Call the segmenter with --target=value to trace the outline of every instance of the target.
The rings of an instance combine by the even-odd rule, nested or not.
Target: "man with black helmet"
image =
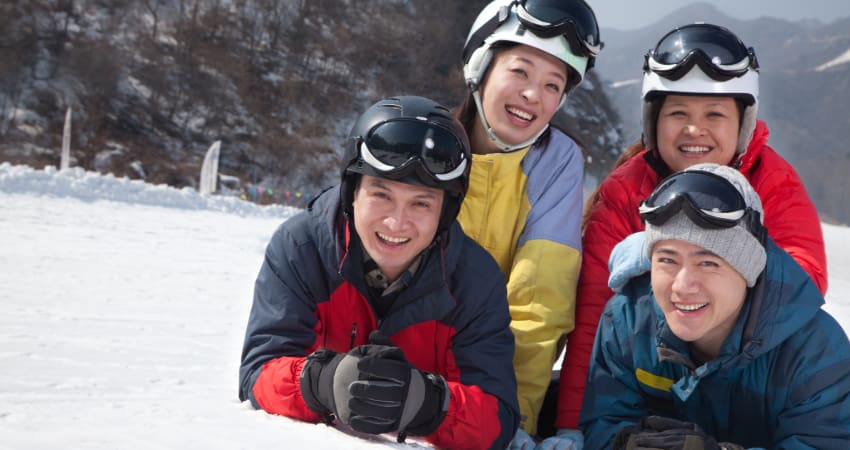
[[[517,426],[519,417],[512,360],[514,349],[503,274],[489,254],[465,235],[455,220],[468,185],[470,152],[466,132],[446,108],[422,97],[394,97],[377,102],[358,118],[347,141],[340,186],[324,192],[308,205],[307,210],[284,222],[271,239],[255,287],[254,300],[248,323],[240,371],[240,398],[266,411],[306,421],[343,422],[356,431],[375,434],[396,432],[401,442],[408,435],[422,436],[436,446],[450,448],[506,448]]]

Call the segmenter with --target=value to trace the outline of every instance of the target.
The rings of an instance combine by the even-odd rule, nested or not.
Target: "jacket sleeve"
[[[575,296],[580,260],[580,231],[583,200],[581,153],[576,149],[573,158],[565,161],[551,175],[529,180],[528,193],[532,205],[512,263],[507,284],[507,290],[512,320],[511,327],[515,337],[516,347],[514,362],[518,386],[518,395],[523,429],[533,435],[537,428],[537,420],[546,391],[551,381],[553,367],[559,355],[565,335],[574,329]]]
[[[515,338],[516,350],[514,365],[518,383],[518,393],[520,408],[525,420],[523,428],[532,435],[536,432],[538,415],[547,389],[552,377],[552,368],[559,354],[563,336],[574,327],[574,297],[577,269],[580,257],[577,249],[545,241],[530,241],[520,248],[516,256],[508,287],[513,299],[510,303],[512,320],[511,327]]]
[[[808,449],[845,449],[850,441],[850,352],[850,345],[844,332],[836,321],[824,311],[819,311],[808,331],[795,334],[779,353],[781,370],[776,370],[773,389],[782,394],[779,398],[783,408],[779,413],[774,433],[774,441],[769,448]]]
[[[273,236],[267,248],[265,258],[255,283],[254,298],[247,326],[240,369],[240,400],[250,400],[254,406],[272,413],[308,421],[317,421],[320,417],[307,408],[300,393],[299,375],[307,354],[313,349],[315,338],[314,328],[317,322],[315,303],[309,300],[314,297],[307,290],[301,287],[307,285],[298,277],[304,267],[311,267],[306,254],[295,255],[295,244],[287,229],[280,226]],[[301,269],[293,264],[293,260],[301,260]]]
[[[511,320],[505,300],[505,284],[498,267],[493,264],[493,270],[499,272],[498,283],[493,285],[481,306],[481,311],[471,315],[468,325],[459,330],[452,338],[452,353],[456,369],[446,375],[451,396],[446,417],[434,433],[426,439],[440,448],[475,449],[506,449],[519,425],[519,410],[516,399],[516,382],[512,361],[514,342],[509,326]],[[479,291],[470,295],[482,296],[480,292],[487,288],[478,283],[469,290]]]
[[[607,284],[609,275],[608,260],[612,250],[617,243],[632,233],[643,229],[637,211],[637,204],[632,205],[630,190],[614,178],[609,177],[600,187],[598,201],[593,205],[584,234],[583,251],[577,294],[575,318],[575,329],[569,336],[560,374],[556,428],[577,428],[587,379],[588,366],[600,316],[607,302],[614,294]]]
[[[629,329],[618,323],[618,319],[623,319],[619,311],[615,312],[617,303],[630,302],[627,298],[620,296],[612,300],[599,322],[598,331],[594,345],[588,378],[589,394],[585,397],[580,418],[580,426],[585,437],[584,450],[608,449],[614,437],[620,429],[636,424],[649,410],[640,391],[630,354],[634,346],[631,340],[633,336]]]
[[[760,154],[761,164],[753,171],[759,173],[749,177],[762,201],[764,210],[764,222],[769,234],[777,244],[793,257],[803,269],[807,272],[823,294],[827,291],[828,283],[827,262],[821,224],[815,206],[809,197],[801,180],[791,165],[784,160],[770,148],[764,148]]]

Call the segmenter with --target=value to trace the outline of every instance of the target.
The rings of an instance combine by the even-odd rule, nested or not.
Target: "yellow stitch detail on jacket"
[[[674,380],[661,376],[655,375],[640,368],[636,368],[635,374],[639,382],[654,389],[670,392],[670,388],[674,382]]]

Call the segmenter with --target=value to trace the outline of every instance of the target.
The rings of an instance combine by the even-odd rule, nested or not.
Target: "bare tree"
[[[156,41],[158,32],[159,18],[158,14],[159,8],[162,4],[162,0],[142,0],[142,4],[146,10],[150,13],[153,22],[151,36],[152,40]]]

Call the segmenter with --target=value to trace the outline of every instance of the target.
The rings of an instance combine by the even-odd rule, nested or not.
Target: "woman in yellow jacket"
[[[471,92],[456,113],[470,137],[473,157],[469,189],[458,218],[465,232],[492,254],[507,278],[508,297],[516,346],[514,360],[522,422],[511,445],[511,449],[532,449],[537,428],[537,419],[551,378],[553,365],[563,347],[564,337],[574,326],[575,295],[581,252],[581,221],[583,202],[583,157],[580,149],[570,137],[549,126],[549,121],[565,101],[568,93],[579,84],[601,46],[594,13],[583,0],[561,1],[556,8],[534,0],[516,1],[496,0],[485,7],[474,22],[464,48],[464,75]]]

